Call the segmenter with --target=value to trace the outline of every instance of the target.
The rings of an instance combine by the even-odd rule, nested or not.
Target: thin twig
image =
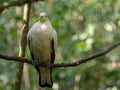
[[[81,64],[85,63],[94,59],[105,55],[111,51],[112,50],[119,46],[120,46],[120,42],[118,42],[114,44],[105,50],[99,53],[93,55],[87,58],[76,61],[72,63],[65,63],[55,64],[51,64],[52,69],[53,68],[64,67],[72,67],[77,66]],[[25,63],[32,64],[32,60],[20,57],[13,56],[9,56],[0,54],[0,58],[6,60],[20,62]],[[38,62],[38,63],[40,66],[44,66],[42,63]]]

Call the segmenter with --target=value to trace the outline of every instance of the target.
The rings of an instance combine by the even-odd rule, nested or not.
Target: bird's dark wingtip
[[[52,85],[45,83],[44,85],[40,85],[42,84],[39,82],[40,87],[44,88],[45,87],[52,88],[53,85]]]

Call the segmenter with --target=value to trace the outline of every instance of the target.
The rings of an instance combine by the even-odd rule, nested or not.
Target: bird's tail
[[[52,70],[50,68],[42,67],[40,67],[39,70],[39,85],[42,87],[52,87],[53,83],[52,78],[52,72],[51,74]]]

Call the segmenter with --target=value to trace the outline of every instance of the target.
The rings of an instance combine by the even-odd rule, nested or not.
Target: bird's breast
[[[37,32],[42,32],[47,30],[47,32],[49,28],[48,27],[46,24],[42,24],[37,30]]]
[[[47,29],[43,30],[42,28],[42,31],[40,27],[39,30],[37,30],[34,34],[32,38],[33,39],[32,43],[33,41],[33,45],[34,51],[33,49],[36,58],[41,58],[41,61],[48,60],[50,58],[51,52],[51,40],[52,34],[51,30]]]
[[[48,28],[47,25],[43,24],[42,24],[40,28],[42,30],[46,30]]]

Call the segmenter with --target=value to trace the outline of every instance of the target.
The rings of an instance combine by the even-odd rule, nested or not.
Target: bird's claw
[[[44,65],[45,67],[50,68],[51,68],[51,64],[50,60],[49,60],[45,62]]]
[[[32,64],[35,66],[39,64],[38,60],[32,60]]]
[[[48,61],[47,61],[43,63],[45,67],[50,68],[51,68],[51,63],[49,59]],[[35,66],[39,65],[39,61],[37,60],[32,60],[32,64]],[[42,62],[41,61],[41,63],[42,63]]]

